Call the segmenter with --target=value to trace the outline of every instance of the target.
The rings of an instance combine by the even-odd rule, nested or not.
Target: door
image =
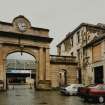
[[[59,85],[61,86],[65,86],[67,83],[67,75],[66,77],[67,73],[66,75],[66,70],[62,69],[64,70],[61,70],[60,74],[59,72],[60,78]]]
[[[82,81],[81,70],[79,67],[78,72],[78,81],[81,85]]]
[[[98,84],[99,83],[103,83],[103,66],[97,66],[99,67],[95,67],[94,70],[94,83]]]

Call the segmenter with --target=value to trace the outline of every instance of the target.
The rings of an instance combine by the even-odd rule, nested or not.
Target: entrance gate
[[[22,52],[22,56],[20,52],[16,52],[11,54],[10,53],[7,57],[6,64],[6,74],[7,88],[8,88],[12,85],[25,85],[23,86],[29,85],[32,84],[32,87],[34,87],[35,81],[36,77],[35,79],[36,73],[35,74],[37,62],[36,60],[33,56],[24,52]],[[30,81],[31,83],[29,84],[29,80],[28,82],[27,79],[30,80],[32,80],[32,82]],[[31,87],[29,86],[28,86],[26,87]]]
[[[50,74],[51,76],[50,65],[50,59],[49,50],[49,46],[52,40],[53,39],[48,36],[49,30],[47,29],[32,27],[30,22],[23,16],[19,16],[15,18],[14,18],[12,23],[0,22],[0,81],[3,81],[4,85],[3,86],[4,89],[6,89],[6,59],[8,55],[14,52],[21,52],[21,55],[24,52],[28,53],[35,57],[37,62],[36,77],[35,75],[36,85],[36,89],[50,89],[51,87],[51,81]]]

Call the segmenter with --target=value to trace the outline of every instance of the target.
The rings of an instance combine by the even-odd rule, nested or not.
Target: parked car
[[[97,101],[101,103],[103,103],[105,100],[105,84],[98,84],[96,85],[83,88],[80,88],[79,92],[80,90],[80,96],[82,96],[82,98],[83,98],[87,101],[91,101],[89,100],[94,101],[92,100]]]
[[[85,95],[89,87],[90,88],[96,86],[96,84],[90,84],[88,85],[83,87],[79,87],[78,90],[78,94],[80,97],[84,97],[84,93]]]
[[[61,87],[60,90],[60,92],[64,95],[77,95],[78,93],[78,88],[80,87],[84,87],[84,85],[82,84],[72,84],[70,85],[65,87]]]

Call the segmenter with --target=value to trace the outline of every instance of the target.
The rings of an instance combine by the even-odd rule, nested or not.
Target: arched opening
[[[7,89],[9,85],[26,85],[33,82],[33,84],[35,84],[36,74],[36,58],[30,54],[25,52],[15,52],[8,54],[8,55],[6,59],[6,77]]]
[[[66,86],[67,84],[67,71],[64,69],[62,69],[59,73],[60,81],[59,82],[59,86]]]

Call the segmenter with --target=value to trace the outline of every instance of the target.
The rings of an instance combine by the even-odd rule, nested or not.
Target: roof
[[[97,24],[97,25],[85,23],[81,23],[78,27],[76,27],[73,31],[68,33],[64,39],[59,43],[58,42],[57,47],[62,44],[65,40],[72,36],[73,36],[74,33],[81,28],[81,27],[86,26],[92,27],[100,29],[105,30],[105,27],[101,27],[103,26]]]
[[[87,45],[83,47],[87,47],[99,42],[105,39],[105,34],[101,34],[103,35],[96,36],[92,39],[94,40],[92,40],[87,44],[85,44]]]

